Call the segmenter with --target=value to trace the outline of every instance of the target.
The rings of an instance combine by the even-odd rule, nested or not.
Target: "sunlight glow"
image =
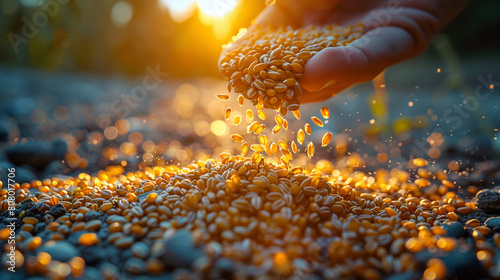
[[[212,17],[219,18],[224,16],[228,13],[232,11],[237,5],[238,0],[197,0],[197,3],[201,11],[205,14]]]
[[[167,8],[171,17],[174,21],[178,23],[182,22],[191,16],[195,10],[195,0],[159,0],[159,3],[161,7],[163,7]]]

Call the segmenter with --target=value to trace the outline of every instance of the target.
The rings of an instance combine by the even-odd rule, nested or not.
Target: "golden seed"
[[[273,135],[274,134],[278,133],[281,129],[282,128],[281,125],[275,125],[272,130]]]
[[[249,143],[245,142],[242,144],[241,151],[241,155],[244,156],[245,156],[249,149]]]
[[[321,115],[322,115],[324,119],[328,119],[330,114],[329,111],[330,110],[326,107],[322,107],[321,110]]]
[[[286,149],[281,149],[281,151],[284,157],[285,156],[288,160],[292,160],[293,158],[292,154]]]
[[[288,150],[288,146],[287,145],[283,140],[279,140],[278,143],[278,145],[281,149]]]
[[[270,148],[272,152],[273,155],[276,155],[278,152],[278,145],[274,142],[272,142],[270,146]]]
[[[97,235],[94,233],[85,233],[81,235],[78,240],[80,245],[86,246],[90,246],[96,244],[98,241]]]
[[[422,158],[416,158],[414,159],[413,160],[413,164],[419,167],[423,167],[427,165],[428,165],[428,161]]]
[[[268,140],[267,136],[260,134],[258,137],[259,143],[264,146],[266,146],[268,144]]]
[[[304,131],[309,135],[311,135],[312,132],[311,127],[309,123],[306,123],[304,127]]]
[[[299,120],[300,120],[301,116],[300,111],[298,110],[293,110],[292,112],[296,119]]]
[[[246,111],[246,115],[249,120],[253,120],[254,118],[253,112],[249,109]]]
[[[324,147],[326,146],[331,142],[332,138],[332,133],[328,132],[327,133],[326,132],[322,138],[322,142],[321,146]]]
[[[442,237],[436,242],[436,246],[441,249],[445,251],[452,251],[455,249],[456,245],[456,239],[447,237]]]
[[[416,185],[423,188],[426,187],[430,186],[431,184],[429,180],[420,178],[421,179],[416,179],[415,182]]]
[[[265,125],[264,124],[260,124],[255,130],[254,132],[255,134],[259,134],[263,132],[265,128]]]
[[[239,95],[238,98],[238,104],[241,106],[243,106],[244,102],[244,96],[243,95]]]
[[[249,147],[254,151],[259,153],[264,151],[265,149],[263,145],[259,144],[254,144]]]
[[[286,130],[288,130],[288,122],[285,118],[283,121],[283,128]]]
[[[397,214],[395,210],[389,207],[386,207],[384,210],[386,214],[390,217],[397,215]]]
[[[247,128],[247,132],[250,133],[255,132],[255,130],[259,127],[260,123],[257,121],[255,121],[251,123]]]
[[[314,116],[310,118],[312,119],[312,120],[317,126],[322,127],[323,127],[323,122],[318,118]]]
[[[252,160],[255,161],[260,157],[260,153],[258,152],[254,152],[254,154],[252,156]]]
[[[305,135],[303,130],[301,129],[300,128],[297,134],[297,141],[299,144],[303,144],[303,143],[305,139]]]
[[[261,120],[265,120],[266,119],[266,115],[264,111],[260,110],[258,112],[258,116]]]
[[[275,121],[277,124],[277,125],[281,126],[283,123],[283,119],[280,115],[276,115],[275,117]]]
[[[473,208],[469,207],[460,207],[456,210],[456,214],[457,213],[461,215],[464,215],[472,213],[474,210]]]
[[[232,134],[231,137],[234,141],[238,142],[242,142],[244,140],[243,136],[242,136],[238,134]]]
[[[239,125],[241,122],[241,117],[238,115],[234,117],[233,122],[235,125]]]
[[[284,156],[282,156],[281,155],[280,160],[283,164],[288,165],[289,164],[289,160]]]
[[[450,188],[454,188],[455,186],[451,181],[444,179],[446,180],[442,180],[442,184],[447,187]]]
[[[230,97],[227,95],[223,94],[219,94],[215,96],[220,100],[224,101],[229,100]]]
[[[470,227],[477,227],[481,225],[480,221],[476,219],[470,219],[472,220],[468,220],[466,223],[467,226]]]
[[[225,119],[226,121],[230,118],[232,110],[231,107],[228,107],[225,112]]]
[[[310,143],[308,144],[306,149],[307,155],[310,159],[313,156],[314,152],[314,144],[312,142],[308,142]]]
[[[479,232],[481,235],[486,236],[490,234],[491,233],[491,229],[487,227],[482,226],[478,226],[473,229],[474,232]]]
[[[297,153],[298,149],[297,150],[297,146],[294,140],[293,139],[291,143],[292,151],[293,153]]]

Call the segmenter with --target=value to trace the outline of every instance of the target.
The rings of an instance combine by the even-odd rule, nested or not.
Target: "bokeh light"
[[[121,27],[126,26],[128,23],[132,18],[133,14],[133,10],[130,4],[124,1],[121,1],[116,3],[113,7],[111,11],[111,18],[113,22],[116,26]]]
[[[197,0],[197,3],[200,9],[203,13],[212,17],[219,18],[224,16],[228,13],[232,11],[237,6],[238,2],[238,0]]]
[[[165,7],[168,11],[172,19],[173,20],[178,23],[183,22],[191,16],[195,10],[196,4],[195,0],[159,0],[160,6]]]

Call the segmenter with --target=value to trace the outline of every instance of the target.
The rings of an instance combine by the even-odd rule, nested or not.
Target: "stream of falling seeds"
[[[288,130],[287,112],[291,111],[296,119],[300,120],[301,116],[299,111],[302,89],[299,82],[303,75],[304,67],[306,62],[324,48],[345,46],[360,37],[364,32],[363,23],[351,26],[341,27],[333,25],[325,26],[310,26],[294,30],[290,28],[264,28],[257,26],[250,27],[247,33],[242,36],[238,35],[238,40],[229,45],[222,53],[220,66],[222,75],[228,80],[228,90],[238,94],[238,104],[243,105],[245,99],[250,100],[256,111],[248,109],[246,113],[247,120],[253,121],[255,114],[262,121],[266,120],[268,116],[262,109],[274,109],[278,113],[273,117],[275,122],[272,126],[271,135],[277,135],[281,132]],[[265,124],[255,121],[247,126],[247,134],[260,135],[265,131]],[[297,133],[297,144],[302,145],[306,140],[306,135],[312,135],[311,126],[307,123],[305,127],[305,133],[301,128]],[[259,151],[264,151],[268,154],[275,154],[268,141],[264,143],[259,135]],[[320,111],[321,115],[325,120],[329,118],[330,113],[327,107],[322,107]],[[306,149],[308,156],[314,155],[314,144],[310,141]],[[323,127],[323,121],[315,116],[311,118],[316,126]],[[230,99],[227,94],[218,94],[217,98],[224,101]],[[330,143],[332,136],[326,135],[321,144]],[[238,125],[241,121],[241,117],[237,116],[233,120],[234,125]],[[299,151],[294,141],[295,148],[291,151]],[[255,140],[244,139],[250,143]],[[226,120],[229,118],[226,111]]]

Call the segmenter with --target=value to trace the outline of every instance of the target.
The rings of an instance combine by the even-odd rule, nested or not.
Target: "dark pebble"
[[[28,183],[32,181],[37,179],[37,178],[33,172],[26,168],[13,165],[13,164],[7,161],[0,160],[0,179],[3,183],[3,187],[8,186],[7,181],[8,176],[9,172],[9,168],[15,168],[15,176],[14,178],[15,182],[22,184],[23,183]]]
[[[90,267],[85,267],[84,274],[84,275],[77,279],[82,280],[88,280],[103,279],[103,277],[101,273],[98,269],[88,266]]]
[[[0,142],[4,142],[8,141],[10,130],[8,126],[4,121],[0,121]]]
[[[465,280],[472,279],[477,279],[481,277],[485,277],[486,273],[485,269],[479,260],[478,260],[474,251],[466,251],[456,250],[458,251],[451,252],[442,258],[442,259],[446,266],[447,270],[447,279],[461,279]]]
[[[99,212],[95,211],[90,211],[85,214],[85,221],[87,222],[92,220],[99,219],[101,215]]]
[[[99,245],[98,249],[92,246],[78,246],[81,253],[81,257],[84,259],[86,264],[91,265],[98,265],[104,261],[108,261],[115,256],[119,256],[120,254],[119,249],[114,246],[107,244],[106,245],[102,244],[103,245]]]
[[[141,274],[145,272],[146,270],[146,262],[138,258],[133,257],[131,258],[130,258],[125,262],[124,267],[127,272],[133,274]]]
[[[443,223],[442,226],[447,232],[445,236],[450,237],[459,238],[464,237],[466,232],[463,225],[460,222],[456,221],[449,221]]]
[[[482,190],[476,194],[476,203],[477,207],[481,209],[485,212],[490,214],[499,213],[500,213],[500,192],[496,189],[484,189],[486,190]]]
[[[50,179],[54,177],[58,177],[66,173],[66,169],[67,167],[60,161],[55,160],[49,163],[45,169],[44,169],[42,174],[41,177],[43,179]]]
[[[55,205],[49,209],[49,214],[51,214],[56,219],[66,214],[66,210],[62,204],[57,204]]]
[[[484,224],[486,224],[484,225],[490,228],[499,227],[500,227],[500,217],[491,217],[486,220]]]
[[[422,275],[415,272],[410,271],[399,274],[393,275],[387,278],[387,280],[416,280],[421,279],[421,277]]]
[[[57,159],[63,159],[68,149],[68,145],[64,140],[60,139],[56,139],[51,143],[52,145],[52,150],[53,156]]]
[[[36,175],[31,171],[27,168],[21,167],[16,167],[16,176],[15,178],[17,183],[21,183],[19,184],[25,183],[29,183],[37,179]]]
[[[212,276],[211,274],[212,279],[232,279],[234,278],[235,266],[234,262],[227,258],[219,258],[215,263],[214,268],[212,271]]]
[[[17,165],[21,165],[26,164],[31,166],[39,170],[43,170],[49,163],[55,159],[52,150],[52,143],[45,141],[29,141],[27,142],[14,144],[6,149],[6,154],[11,162]]]
[[[35,235],[42,232],[42,230],[43,232],[46,226],[46,223],[44,222],[39,222],[35,225],[34,229],[34,233]]]
[[[74,246],[69,243],[65,241],[48,241],[40,247],[39,251],[45,252],[51,255],[52,259],[62,262],[66,262],[70,260],[74,257],[79,255],[79,251]]]
[[[192,236],[190,232],[186,230],[178,230],[172,237],[165,241],[165,251],[163,255],[163,260],[165,264],[171,268],[190,268],[193,262],[197,259],[204,256],[204,253],[202,249],[197,247],[193,244]]]
[[[439,258],[445,263],[447,274],[445,279],[469,280],[470,279],[479,279],[486,276],[486,270],[478,259],[475,252],[471,250],[457,250],[450,252],[439,251],[431,252],[427,249],[416,254],[415,257],[421,268],[425,268],[428,261],[432,258]]]

